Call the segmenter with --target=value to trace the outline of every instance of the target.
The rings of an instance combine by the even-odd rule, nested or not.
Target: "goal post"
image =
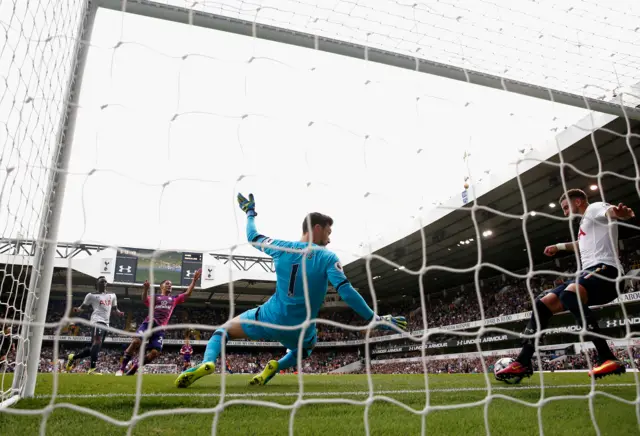
[[[39,225],[35,250],[31,266],[31,273],[26,291],[27,295],[22,317],[16,353],[15,371],[12,386],[12,392],[20,397],[33,397],[40,363],[40,356],[50,293],[56,251],[59,222],[62,210],[67,172],[70,160],[76,113],[90,37],[97,10],[97,3],[89,0],[81,0],[75,4],[78,9],[69,11],[70,14],[77,14],[78,24],[73,37],[69,63],[69,72],[62,94],[63,113],[58,114],[59,120],[52,155]],[[49,40],[61,35],[49,35]]]

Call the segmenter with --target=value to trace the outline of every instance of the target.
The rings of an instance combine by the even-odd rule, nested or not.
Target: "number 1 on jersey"
[[[299,268],[299,264],[293,264],[291,273],[290,277],[290,281],[288,289],[288,296],[290,297],[294,297],[295,285],[297,274]]]

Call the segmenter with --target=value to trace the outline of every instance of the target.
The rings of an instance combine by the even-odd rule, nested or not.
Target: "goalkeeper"
[[[312,213],[303,221],[302,228],[303,235],[299,243],[272,239],[258,233],[255,223],[256,214],[254,197],[250,193],[248,199],[239,193],[238,200],[240,207],[247,215],[247,237],[250,242],[263,245],[259,249],[274,258],[276,277],[276,290],[274,295],[263,305],[245,312],[233,319],[228,327],[216,330],[207,345],[202,364],[181,373],[174,383],[178,387],[187,387],[200,378],[213,372],[224,340],[247,338],[257,340],[277,341],[287,348],[287,354],[278,361],[272,359],[261,373],[251,379],[250,385],[264,385],[280,371],[297,365],[298,353],[302,353],[302,360],[309,357],[317,340],[316,326],[314,321],[306,329],[298,328],[287,330],[250,324],[240,324],[244,320],[258,321],[279,326],[294,326],[302,324],[307,317],[302,271],[306,273],[311,320],[316,319],[325,298],[329,281],[345,302],[365,320],[386,321],[378,328],[406,330],[407,324],[405,317],[388,315],[381,317],[376,315],[347,280],[337,255],[323,248],[330,243],[333,221],[330,217],[319,213]],[[302,252],[311,241],[312,251]],[[302,349],[298,349],[300,335],[303,335]],[[298,250],[293,252],[281,249]],[[301,262],[305,262],[304,270]]]

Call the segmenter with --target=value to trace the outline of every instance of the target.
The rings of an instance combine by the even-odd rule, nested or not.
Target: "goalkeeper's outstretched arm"
[[[398,316],[386,315],[381,317],[375,314],[373,310],[368,305],[364,299],[353,287],[345,275],[341,264],[336,256],[332,254],[332,258],[329,263],[327,273],[330,281],[342,299],[361,317],[369,322],[373,320],[383,320],[392,324],[402,330],[407,330],[407,323],[404,316]],[[383,329],[389,329],[389,326],[379,326]]]
[[[374,318],[375,314],[371,308],[368,305],[364,299],[353,287],[346,278],[344,281],[336,285],[334,285],[341,298],[350,307],[362,318],[369,322]]]
[[[248,198],[244,197],[242,194],[238,194],[237,199],[240,207],[247,215],[247,221],[246,230],[247,240],[251,243],[259,243],[268,238],[260,234],[257,230],[255,222],[255,217],[257,216],[257,212],[255,210],[255,200],[253,194],[249,194]]]
[[[258,232],[255,222],[255,215],[248,215],[247,218],[246,232],[247,236],[247,240],[252,243],[258,243],[263,241],[266,237]]]
[[[256,244],[264,244],[261,246],[254,247],[275,258],[284,252],[280,248],[284,248],[291,247],[292,243],[285,241],[272,239],[258,232],[255,222],[255,218],[257,214],[255,211],[255,200],[253,194],[249,194],[249,198],[245,198],[242,194],[238,194],[238,202],[240,207],[247,215],[246,233],[248,242]]]
[[[246,227],[247,239],[250,243],[263,244],[262,246],[255,246],[255,248],[275,258],[279,256],[283,251],[274,247],[284,247],[288,245],[285,241],[274,240],[263,235],[258,232],[255,223],[255,215],[247,215],[247,225]]]

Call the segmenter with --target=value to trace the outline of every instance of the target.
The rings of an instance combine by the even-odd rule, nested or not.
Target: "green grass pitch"
[[[595,435],[594,419],[602,435],[639,435],[639,391],[633,374],[599,380],[592,396],[590,381],[585,373],[544,374],[544,402],[541,408],[535,407],[542,397],[539,374],[513,388],[490,378],[493,398],[488,397],[484,375],[430,375],[428,396],[423,375],[374,375],[371,379],[375,400],[368,403],[369,383],[366,375],[304,375],[303,395],[299,397],[299,378],[293,375],[278,376],[266,387],[247,387],[248,375],[231,375],[226,377],[223,408],[215,408],[221,404],[221,376],[204,377],[187,390],[173,387],[174,375],[143,375],[136,415],[136,385],[139,377],[92,376],[81,374],[59,374],[57,399],[52,402],[53,374],[39,375],[35,399],[21,400],[10,409],[0,410],[0,435],[37,435],[44,423],[45,435],[126,435],[129,427],[124,423],[134,417],[131,435],[210,436],[215,421],[217,435],[288,435],[290,421],[295,435],[365,435],[365,417],[372,435],[415,435],[421,432],[422,416],[409,410],[421,411],[429,401],[430,411],[424,418],[427,434],[446,435],[485,435],[485,412],[490,435],[539,435],[538,418],[542,420],[544,435]],[[90,412],[103,414],[110,422]],[[593,404],[593,421],[591,414],[589,397]],[[71,403],[81,409],[70,409]],[[292,418],[293,405],[297,406]]]

